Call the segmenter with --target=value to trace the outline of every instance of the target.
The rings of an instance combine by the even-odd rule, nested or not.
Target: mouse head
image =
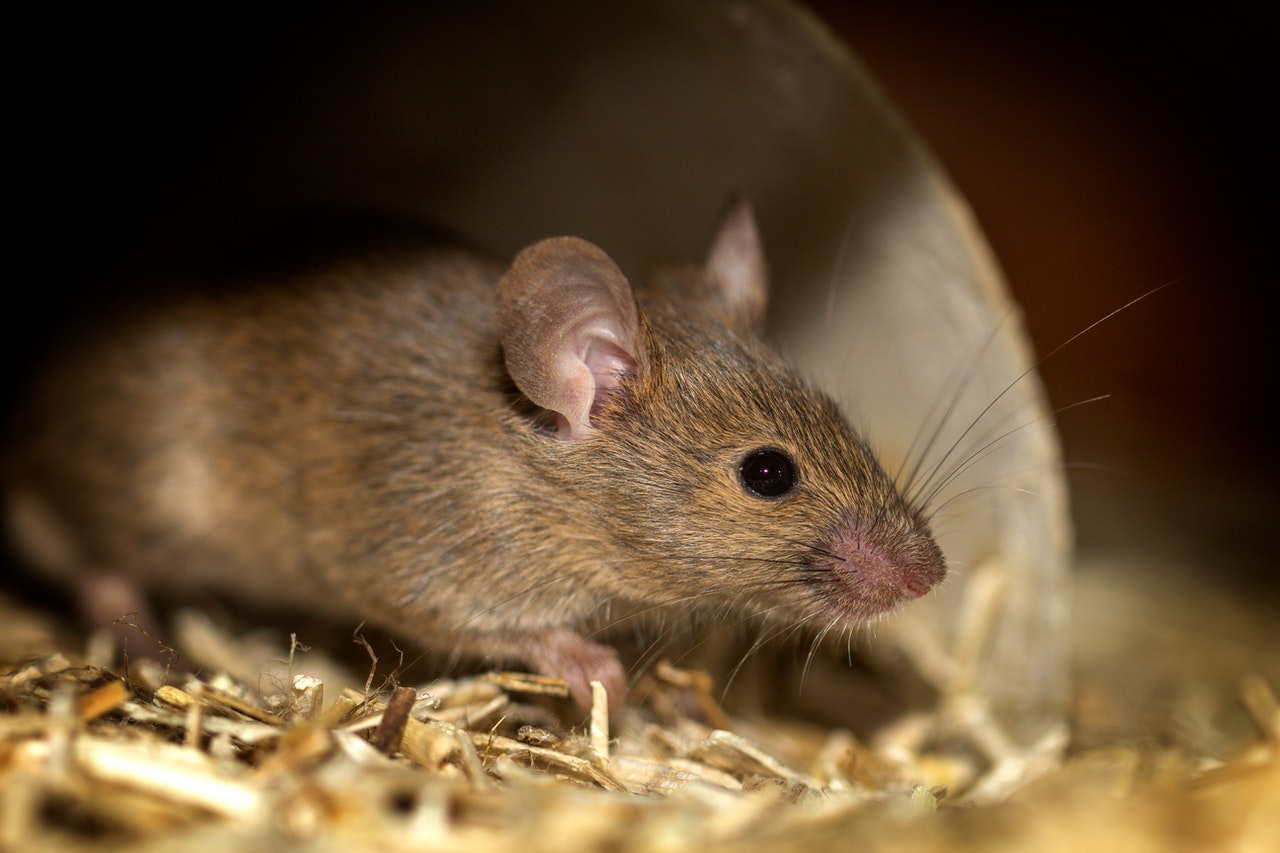
[[[680,598],[731,599],[751,610],[769,610],[793,619],[858,620],[874,618],[927,591],[945,576],[945,563],[920,513],[909,506],[834,403],[799,379],[760,338],[767,292],[764,258],[751,209],[737,201],[723,218],[704,265],[662,274],[639,302],[624,274],[600,248],[573,237],[538,242],[521,253],[498,285],[498,321],[508,373],[525,396],[556,417],[553,433],[540,435],[546,476],[593,508],[596,520],[629,556],[610,567],[620,592],[673,601]]]

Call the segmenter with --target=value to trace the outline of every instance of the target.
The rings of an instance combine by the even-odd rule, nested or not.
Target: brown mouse
[[[566,236],[529,245],[509,266],[457,245],[366,255],[313,273],[201,296],[162,300],[98,330],[51,372],[24,413],[30,425],[6,476],[6,518],[19,552],[39,568],[75,583],[112,575],[167,590],[206,586],[260,603],[299,606],[384,627],[427,647],[522,664],[569,681],[574,699],[587,704],[593,679],[619,697],[627,681],[616,650],[592,637],[629,613],[732,610],[820,630],[876,618],[927,592],[945,576],[945,561],[920,510],[909,505],[834,403],[802,381],[761,341],[767,286],[761,245],[751,208],[743,201],[729,207],[702,267],[671,270],[636,291],[601,248]]]

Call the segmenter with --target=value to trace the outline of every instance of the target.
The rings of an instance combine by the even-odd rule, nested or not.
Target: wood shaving
[[[0,664],[0,847],[6,850],[189,851],[261,849],[281,842],[296,850],[592,851],[815,850],[857,846],[861,850],[898,849],[908,836],[913,850],[949,851],[984,846],[1153,851],[1182,849],[1187,831],[1200,846],[1274,850],[1280,843],[1280,716],[1273,686],[1260,678],[1246,679],[1239,698],[1258,734],[1224,757],[1198,758],[1130,746],[1091,750],[1032,775],[1013,758],[1013,797],[984,798],[983,781],[1003,772],[998,761],[978,773],[973,758],[929,738],[938,723],[921,714],[869,743],[844,730],[831,731],[767,718],[737,719],[715,703],[711,676],[659,663],[632,703],[613,708],[601,690],[589,716],[558,703],[555,680],[501,673],[374,690],[327,683],[306,673],[306,659],[290,661],[291,677],[242,681],[223,671],[152,689],[81,661],[70,649],[48,648],[42,655]],[[939,715],[983,712],[944,708]]]

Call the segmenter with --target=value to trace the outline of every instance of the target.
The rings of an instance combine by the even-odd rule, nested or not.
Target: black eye
[[[778,497],[788,492],[796,485],[797,479],[796,465],[790,456],[782,451],[770,448],[753,451],[746,456],[739,469],[740,480],[747,491],[757,496],[767,498]]]

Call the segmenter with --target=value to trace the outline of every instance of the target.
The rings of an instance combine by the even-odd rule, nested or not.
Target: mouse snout
[[[824,549],[840,605],[852,618],[867,619],[883,614],[926,594],[943,580],[946,573],[945,560],[940,550],[928,534],[914,529],[887,528],[881,525],[851,520],[839,526],[828,549]]]

